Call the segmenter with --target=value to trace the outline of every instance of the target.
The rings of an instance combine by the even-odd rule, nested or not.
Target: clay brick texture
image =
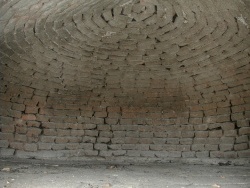
[[[194,3],[190,1],[148,0],[115,1],[111,0],[64,0],[42,1],[18,0],[0,2],[1,23],[0,34],[0,153],[4,156],[54,158],[63,157],[91,157],[110,158],[110,157],[163,159],[174,158],[250,158],[250,63],[249,41],[250,35],[250,3],[246,0],[239,1],[229,0],[198,0]]]

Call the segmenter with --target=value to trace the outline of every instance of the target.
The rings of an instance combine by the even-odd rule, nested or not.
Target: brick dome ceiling
[[[1,74],[5,81],[43,90],[52,91],[68,90],[72,91],[81,91],[110,88],[134,89],[139,87],[148,88],[181,88],[185,90],[189,87],[193,87],[195,81],[206,80],[211,81],[221,79],[228,70],[234,74],[249,69],[249,28],[247,19],[248,13],[244,1],[219,1],[215,2],[209,1],[198,1],[194,3],[190,1],[156,0],[152,1],[146,0],[139,1],[135,0],[101,1],[102,0],[82,1],[54,0],[56,1],[40,0],[33,1],[25,0],[18,0],[14,1],[1,1]]]
[[[249,34],[250,0],[10,0],[1,0],[0,5],[0,152],[0,157],[8,155],[27,158],[92,157],[132,157],[156,160],[165,160],[169,158],[249,158],[250,82],[250,39]]]

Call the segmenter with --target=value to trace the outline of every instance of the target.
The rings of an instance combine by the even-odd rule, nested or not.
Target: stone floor
[[[108,164],[90,164],[75,162],[60,162],[32,160],[27,161],[1,160],[0,162],[0,187],[10,187],[26,188],[33,187],[37,188],[44,187],[49,187],[54,188],[58,187],[63,188],[116,188],[145,188],[159,188],[163,187],[174,188],[188,188],[192,187],[199,188],[207,187],[216,188],[250,188],[250,166],[212,165],[190,165],[177,163],[173,163],[158,165],[140,165],[118,164],[114,165]]]

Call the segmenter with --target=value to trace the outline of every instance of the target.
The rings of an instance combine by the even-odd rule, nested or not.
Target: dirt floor
[[[207,187],[214,188],[250,188],[250,166],[212,165],[189,165],[177,163],[173,163],[158,165],[132,165],[126,164],[122,165],[100,164],[89,164],[77,162],[77,163],[45,161],[33,160],[25,161],[4,160],[0,160],[0,187],[33,188],[82,188],[188,188],[192,187],[199,188]]]

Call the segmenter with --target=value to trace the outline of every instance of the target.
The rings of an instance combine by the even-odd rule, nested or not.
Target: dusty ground
[[[193,165],[174,164],[172,163],[161,165],[128,165],[92,164],[56,162],[31,160],[29,161],[14,161],[0,160],[0,187],[36,188],[45,187],[54,188],[58,187],[63,188],[114,188],[148,188],[159,188],[163,187],[174,188],[188,188],[193,187],[198,188],[209,187],[214,188],[218,187],[225,188],[250,188],[250,166],[237,166]]]

